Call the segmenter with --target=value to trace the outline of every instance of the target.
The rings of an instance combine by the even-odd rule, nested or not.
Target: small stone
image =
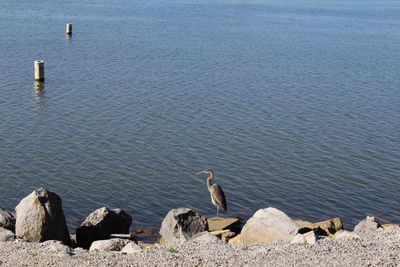
[[[89,251],[121,251],[121,249],[125,247],[127,244],[131,242],[131,241],[127,239],[123,239],[115,238],[116,239],[98,240],[93,242],[90,247]]]
[[[0,227],[0,242],[13,241],[14,241],[16,237],[14,233],[10,230]]]
[[[121,251],[121,253],[128,254],[133,254],[142,252],[142,248],[137,244],[134,242],[130,242],[126,245],[125,246]]]
[[[317,237],[314,231],[311,231],[303,234],[299,234],[299,233],[292,239],[290,243],[293,244],[304,244],[304,243],[312,245],[316,243],[317,239]]]
[[[74,250],[70,247],[62,244],[62,242],[54,240],[51,240],[43,242],[43,244],[48,246],[50,252],[56,253],[59,256],[67,256],[75,254]]]
[[[217,237],[221,237],[224,233],[230,232],[230,230],[228,229],[226,230],[219,230],[210,232],[211,234]]]
[[[227,243],[228,243],[228,240],[233,237],[237,235],[235,234],[237,233],[229,231],[224,233],[223,233],[221,237],[222,242]]]
[[[207,231],[205,231],[196,235],[191,239],[194,240],[207,243],[210,242],[220,242],[220,241],[216,236],[211,233]]]
[[[334,237],[335,240],[350,239],[361,239],[361,237],[357,234],[356,233],[343,230],[343,231],[337,233]]]

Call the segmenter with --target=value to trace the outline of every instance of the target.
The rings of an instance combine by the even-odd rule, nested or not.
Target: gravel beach
[[[62,250],[58,251],[51,248],[50,243],[31,243],[18,240],[11,242],[0,242],[0,266],[129,266],[400,266],[400,227],[391,227],[389,228],[381,228],[370,234],[364,235],[359,238],[350,237],[334,240],[327,238],[321,239],[313,245],[305,244],[291,244],[287,242],[279,241],[267,244],[235,245],[221,243],[216,241],[212,242],[190,241],[178,246],[170,247],[160,246],[143,249],[141,253],[127,255],[120,252],[91,252],[81,249],[71,250],[72,256]]]

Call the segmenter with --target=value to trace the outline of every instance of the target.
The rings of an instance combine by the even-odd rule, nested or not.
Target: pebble
[[[384,228],[360,239],[346,238],[341,240],[319,239],[314,245],[300,244],[291,244],[287,241],[279,241],[267,244],[225,244],[221,242],[208,242],[190,241],[180,245],[172,246],[158,246],[143,250],[143,253],[127,254],[108,252],[92,252],[81,249],[74,249],[75,254],[56,258],[49,250],[50,244],[43,245],[38,243],[22,242],[0,242],[0,256],[3,266],[69,266],[73,267],[82,266],[218,266],[344,266],[400,266],[400,227]]]

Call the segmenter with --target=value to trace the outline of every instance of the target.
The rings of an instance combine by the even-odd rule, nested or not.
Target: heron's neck
[[[211,187],[211,181],[214,177],[214,173],[211,172],[209,175],[209,177],[207,179],[207,188],[210,189]]]

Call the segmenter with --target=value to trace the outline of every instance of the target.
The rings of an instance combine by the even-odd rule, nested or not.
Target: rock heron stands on
[[[214,172],[209,169],[205,169],[207,170],[197,173],[198,174],[209,174],[209,176],[207,179],[207,187],[210,193],[211,199],[213,205],[217,206],[217,219],[218,221],[219,212],[219,208],[222,206],[226,212],[227,206],[226,199],[225,195],[221,187],[217,184],[211,184],[211,181],[214,177]]]

